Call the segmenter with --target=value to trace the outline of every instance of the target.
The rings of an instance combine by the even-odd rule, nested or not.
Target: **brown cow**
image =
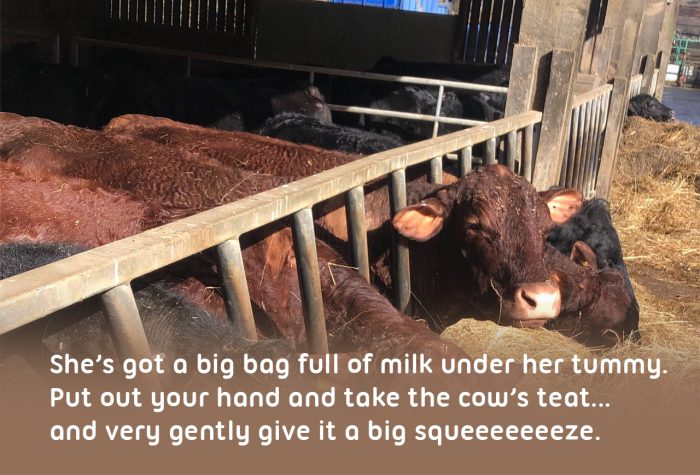
[[[26,135],[14,131],[12,140],[2,143],[3,157],[24,167],[24,173],[37,173],[41,170],[84,176],[91,170],[96,181],[124,189],[145,200],[160,217],[153,222],[172,220],[175,214],[192,214],[208,204],[214,205],[243,197],[256,191],[242,186],[230,190],[216,186],[207,189],[207,180],[192,177],[212,177],[203,173],[212,165],[207,162],[198,167],[197,161],[175,154],[169,148],[138,139],[117,140],[111,136],[40,121],[32,124],[32,119],[17,119],[12,127],[28,126]],[[328,246],[318,240],[319,264],[328,329],[334,347],[345,349],[371,350],[377,353],[392,354],[421,351],[437,355],[464,356],[461,350],[440,340],[425,324],[411,320],[396,309]],[[244,259],[251,297],[255,305],[273,320],[279,333],[298,342],[303,340],[303,319],[290,231],[276,226],[243,236]],[[120,159],[138,165],[139,174],[121,175]],[[71,240],[69,233],[60,237],[60,241]],[[91,242],[89,237],[81,236],[82,244]],[[138,150],[149,155],[140,158]],[[36,222],[35,227],[43,226],[44,222]],[[76,202],[80,202],[80,194],[75,195]],[[179,168],[189,173],[176,173]],[[206,193],[200,198],[196,193]],[[188,202],[192,208],[184,208]],[[224,305],[218,300],[220,309]]]

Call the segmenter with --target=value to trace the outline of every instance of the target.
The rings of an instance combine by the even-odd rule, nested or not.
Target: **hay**
[[[599,394],[611,395],[616,393],[635,394],[640,398],[665,398],[681,395],[700,396],[700,127],[682,123],[658,123],[633,117],[626,125],[620,147],[611,199],[613,219],[620,236],[628,268],[640,306],[640,329],[643,339],[641,344],[625,342],[607,350],[598,350],[584,347],[554,332],[500,327],[492,323],[467,319],[445,330],[442,337],[456,344],[472,355],[477,356],[484,352],[492,356],[521,358],[523,353],[533,356],[568,359],[574,354],[584,357],[659,358],[669,373],[656,382],[637,378],[625,378],[625,385],[620,385],[620,379],[606,376],[574,376],[567,374],[560,378],[561,386],[586,386]],[[551,387],[552,379],[534,376],[522,381],[525,386],[535,386],[547,382]]]

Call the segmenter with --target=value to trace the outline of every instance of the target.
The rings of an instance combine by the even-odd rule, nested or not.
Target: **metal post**
[[[128,358],[140,359],[148,359],[152,357],[150,349],[132,290],[129,284],[122,284],[102,294],[100,298],[107,320],[118,356],[122,361]],[[138,379],[153,388],[159,388],[158,378],[153,374],[145,374]]]
[[[441,84],[438,89],[438,94],[436,107],[435,118],[432,135],[433,138],[437,137],[438,133],[439,123],[437,119],[440,117],[443,97],[444,91],[444,85]]]
[[[443,160],[442,156],[430,159],[429,182],[435,184],[442,184],[442,179],[443,165],[442,160]]]
[[[506,141],[506,160],[508,168],[512,171],[515,171],[516,144],[517,142],[517,131],[512,131],[507,134]]]
[[[472,146],[468,146],[460,150],[459,155],[459,164],[460,176],[463,177],[467,175],[472,169]]]
[[[532,182],[532,176],[533,168],[532,164],[533,154],[533,145],[534,125],[531,124],[525,127],[523,139],[523,164],[524,176],[528,182]]]
[[[61,39],[60,34],[56,34],[54,38],[54,43],[53,60],[55,64],[60,64],[61,60]]]
[[[192,60],[191,56],[188,55],[186,58],[186,70],[185,74],[188,78],[189,77],[191,76]]]
[[[577,159],[577,147],[579,143],[579,117],[582,106],[578,106],[573,109],[571,123],[571,130],[569,148],[569,161],[566,174],[565,185],[563,186],[569,187],[573,186],[573,180],[575,164]]]
[[[487,140],[486,143],[485,164],[488,165],[497,164],[496,157],[496,138],[494,137]]]
[[[370,283],[370,273],[365,214],[364,192],[362,186],[358,186],[348,191],[346,195],[346,213],[349,241],[351,246],[354,265],[358,268],[359,273]]]
[[[315,240],[313,215],[311,208],[305,208],[293,214],[293,234],[295,254],[304,316],[308,349],[310,353],[328,353],[328,347],[324,310]]]
[[[395,304],[398,309],[403,312],[407,309],[410,302],[410,260],[408,244],[406,238],[394,231],[393,236],[394,237],[392,263],[392,284],[395,290]],[[396,212],[407,206],[406,186],[405,169],[395,171],[391,174],[390,183],[390,197],[391,215],[394,216]]]
[[[244,338],[251,340],[257,340],[257,333],[246,278],[240,243],[236,238],[220,244],[217,248],[219,270],[225,291],[227,312],[230,319],[238,328]]]
[[[79,65],[79,42],[77,38],[74,38],[71,44],[71,63],[73,67],[78,67]]]

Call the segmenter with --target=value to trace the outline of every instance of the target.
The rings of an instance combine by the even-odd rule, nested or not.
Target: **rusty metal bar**
[[[472,148],[473,147],[469,146],[464,148],[459,151],[459,172],[461,177],[466,176],[472,169]]]
[[[153,358],[145,333],[136,302],[130,284],[126,283],[118,286],[102,294],[100,298],[118,357],[123,361],[128,358],[139,360]],[[140,383],[154,390],[160,389],[160,384],[156,373],[140,374],[135,379]]]
[[[506,161],[507,165],[510,170],[515,172],[516,145],[517,143],[517,131],[512,131],[507,134],[506,143]]]
[[[132,358],[141,359],[151,357],[151,353],[132,290],[130,284],[122,284],[100,295],[101,300],[114,341],[115,348],[120,359]]]
[[[359,273],[369,282],[370,278],[369,256],[368,251],[367,235],[365,219],[365,212],[364,191],[362,185],[349,190],[346,194],[346,215],[349,241],[351,246],[354,265],[358,268]]]
[[[293,214],[293,235],[295,255],[304,316],[307,344],[309,352],[317,354],[328,352],[328,345],[318,262],[316,247],[313,216],[311,208],[305,208]]]
[[[532,183],[533,167],[533,146],[534,126],[531,124],[525,127],[523,138],[523,153],[522,157],[523,165],[523,175],[528,182]]]
[[[392,267],[392,285],[395,291],[395,305],[400,311],[405,312],[410,302],[410,294],[411,290],[410,277],[410,259],[407,239],[394,231],[393,236],[394,240],[393,244]],[[401,209],[407,206],[406,183],[405,169],[395,171],[391,174],[390,183],[390,205],[392,217]]]
[[[429,182],[435,184],[442,184],[443,160],[442,156],[430,159]]]
[[[303,209],[401,169],[426,162],[436,157],[464,149],[492,138],[540,122],[542,114],[536,111],[530,111],[486,124],[384,152],[378,153],[271,190],[211,209],[157,228],[151,229],[131,238],[105,245],[4,280],[0,286],[0,335],[75,303],[108,290],[250,231],[288,216]]]
[[[217,250],[219,270],[225,292],[225,298],[227,312],[230,319],[239,329],[243,337],[250,340],[257,340],[257,333],[245,272],[239,239],[228,240],[217,246]]]
[[[488,165],[497,164],[496,155],[496,141],[495,137],[487,140],[485,150],[485,163]]]

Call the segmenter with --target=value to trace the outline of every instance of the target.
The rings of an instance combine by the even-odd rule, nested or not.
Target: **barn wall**
[[[450,62],[456,24],[458,17],[417,13],[360,6],[296,0],[259,0],[257,47],[257,58],[263,60],[310,64],[353,69],[367,69],[383,56],[420,61]]]

